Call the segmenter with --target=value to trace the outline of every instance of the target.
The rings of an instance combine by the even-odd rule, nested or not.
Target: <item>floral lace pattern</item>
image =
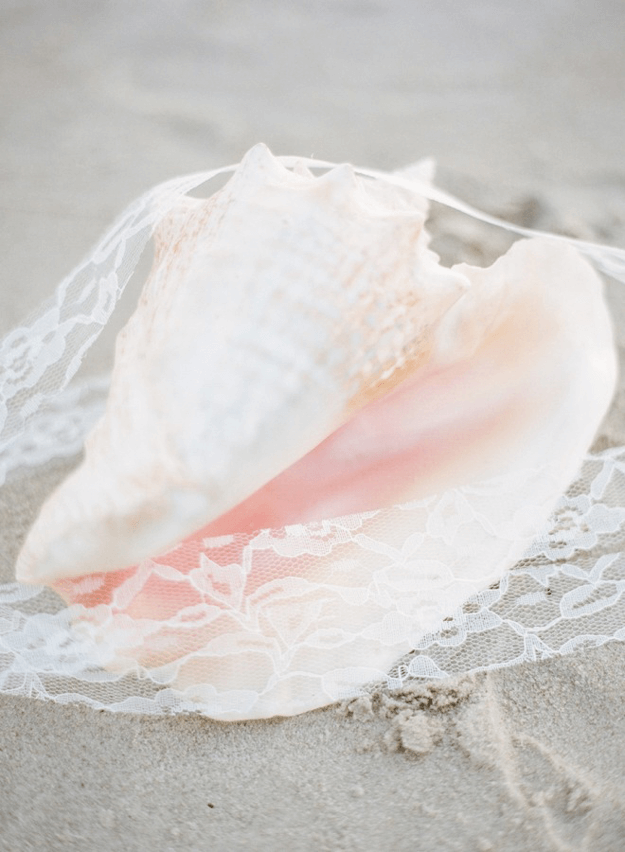
[[[83,701],[99,708],[147,712],[194,710],[227,720],[243,712],[270,716],[292,678],[309,678],[312,692],[322,690],[329,702],[362,693],[362,682],[384,680],[393,688],[409,677],[437,677],[540,659],[625,637],[625,448],[613,448],[588,457],[581,474],[555,510],[550,529],[537,538],[513,569],[485,590],[476,591],[465,561],[457,573],[453,563],[432,565],[429,573],[410,571],[416,559],[423,558],[423,535],[409,533],[400,549],[385,541],[391,509],[314,525],[202,541],[196,569],[186,573],[176,563],[176,554],[129,571],[105,602],[101,592],[108,575],[81,580],[81,602],[51,613],[48,591],[9,583],[0,587],[0,691],[62,701]],[[461,528],[476,519],[466,517],[461,493],[402,507],[408,530],[426,512],[428,531],[453,545]],[[237,647],[257,655],[258,686],[246,694],[228,688],[228,672],[217,673],[219,662]],[[175,601],[173,617],[157,622],[146,612],[132,612],[133,600],[149,584]],[[263,565],[268,552],[283,559],[285,576],[263,583]],[[185,652],[169,657],[168,648],[186,634]],[[370,572],[353,571],[355,557],[370,565]],[[333,552],[323,579],[315,569]],[[256,634],[256,648],[249,651],[250,635]],[[224,633],[223,618],[233,622]],[[363,661],[354,667],[354,655]]]

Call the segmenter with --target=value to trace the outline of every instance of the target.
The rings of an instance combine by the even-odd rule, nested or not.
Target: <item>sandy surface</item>
[[[441,0],[348,0],[224,2],[73,0],[0,0],[0,72],[2,79],[0,182],[3,277],[0,288],[0,330],[6,330],[45,296],[127,202],[149,186],[170,176],[236,161],[249,146],[262,139],[277,153],[297,153],[382,167],[398,166],[430,153],[438,157],[440,183],[470,200],[529,224],[625,245],[625,8],[620,0],[484,0],[473,5]],[[225,725],[196,717],[160,718],[126,717],[0,696],[0,850],[7,850],[380,850],[584,850],[617,852],[625,847],[625,721],[622,709],[625,663],[624,645],[617,642],[594,651],[443,684],[282,720]],[[22,521],[34,512],[46,489],[43,481],[21,496],[26,506],[16,522],[19,499],[4,502],[3,527],[16,533],[3,541],[2,573],[9,571]],[[610,286],[620,344],[625,345],[625,304],[618,285]],[[624,442],[622,407],[608,421],[605,439]],[[444,240],[441,248],[449,258],[472,241],[465,225],[463,246]]]

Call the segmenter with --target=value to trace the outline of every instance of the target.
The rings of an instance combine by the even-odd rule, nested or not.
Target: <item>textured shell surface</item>
[[[119,335],[106,411],[86,441],[84,461],[46,501],[16,565],[19,581],[49,584],[76,606],[81,630],[110,649],[107,666],[120,672],[147,666],[169,685],[224,719],[288,715],[326,704],[382,673],[473,594],[499,579],[521,557],[576,474],[609,405],[616,383],[616,358],[611,325],[599,277],[575,249],[548,239],[520,240],[488,269],[461,264],[446,270],[428,246],[426,199],[385,182],[357,176],[347,164],[315,176],[301,164],[289,169],[260,144],[249,152],[226,185],[207,200],[184,197],[155,231],[155,260],[135,313]],[[418,177],[427,181],[429,165],[423,162]]]

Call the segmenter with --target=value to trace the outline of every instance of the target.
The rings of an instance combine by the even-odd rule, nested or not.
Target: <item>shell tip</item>
[[[272,153],[267,145],[261,142],[249,149],[242,159],[240,164],[235,174],[243,174],[247,176],[253,175],[258,179],[264,181],[269,176],[277,176],[281,178],[289,172]]]
[[[318,190],[338,200],[344,200],[350,197],[360,189],[360,183],[353,168],[350,164],[346,163],[337,166],[333,168],[321,177],[317,179],[316,186]]]

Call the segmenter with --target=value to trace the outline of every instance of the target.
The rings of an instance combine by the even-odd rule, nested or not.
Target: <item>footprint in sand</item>
[[[622,848],[625,816],[607,792],[579,766],[566,759],[548,744],[529,734],[515,729],[502,707],[487,677],[484,691],[461,709],[455,721],[459,745],[470,758],[479,765],[495,769],[502,773],[509,796],[532,821],[537,820],[542,823],[545,839],[556,852],[606,852]]]

